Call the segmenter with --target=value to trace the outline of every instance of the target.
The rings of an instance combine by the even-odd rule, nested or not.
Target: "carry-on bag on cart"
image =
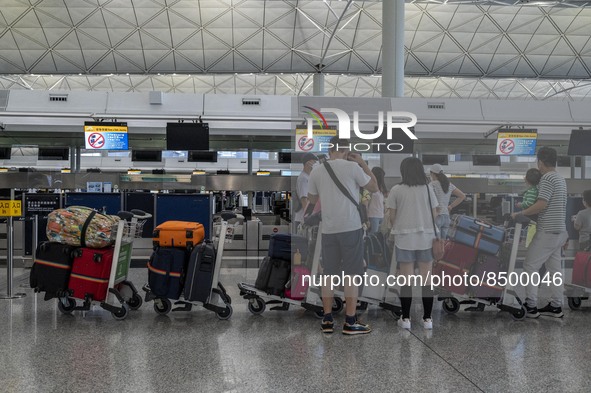
[[[255,284],[255,288],[259,289],[273,295],[282,296],[285,292],[285,287],[290,278],[291,262],[288,260],[267,257],[263,259]]]
[[[302,236],[287,234],[275,234],[270,237],[269,251],[268,255],[272,258],[282,259],[287,261],[291,261],[294,254],[299,250],[302,261],[306,261],[308,256],[308,239]]]
[[[475,248],[492,255],[496,255],[504,241],[505,235],[505,231],[503,227],[497,227],[478,219],[468,216],[460,215],[455,217],[450,234],[450,238],[454,241]]]
[[[183,274],[186,261],[186,251],[182,249],[169,247],[158,247],[153,252],[148,263],[148,279],[150,290],[155,297],[171,299],[175,300],[179,298],[182,292],[183,284]]]
[[[285,297],[295,300],[303,300],[305,297],[309,286],[309,282],[304,280],[305,276],[310,276],[311,272],[306,266],[300,265],[295,265],[291,270],[291,275],[289,288],[285,289]]]
[[[216,258],[216,252],[212,243],[204,242],[193,248],[192,252],[189,259],[184,288],[184,297],[186,301],[197,301],[206,303],[211,292],[213,276]]]
[[[69,282],[68,287],[73,298],[84,299],[88,299],[96,301],[104,301],[108,292],[108,286],[113,260],[114,249],[111,247],[102,249],[80,248],[76,250]]]
[[[190,249],[203,241],[205,237],[205,232],[204,227],[201,223],[181,221],[167,221],[155,227],[153,234],[153,246],[188,248]]]
[[[507,272],[506,266],[502,264],[498,257],[490,255],[482,254],[478,256],[477,261],[474,265],[471,274],[477,276],[482,282],[480,286],[473,286],[471,290],[472,296],[479,298],[500,298],[504,288],[497,285],[488,285],[495,283],[495,284],[499,282],[499,273],[503,272]],[[494,273],[494,280],[488,279],[493,275],[490,273]]]
[[[465,273],[469,273],[472,266],[476,261],[478,250],[474,248],[450,241],[445,244],[445,251],[443,259],[433,264],[433,276],[441,276],[441,287],[458,294],[465,294],[469,287],[465,285],[454,285],[453,281],[453,277],[458,276],[464,276]],[[456,283],[459,283],[459,279],[456,279]],[[444,279],[444,275],[449,276]]]
[[[41,243],[37,248],[33,265],[30,274],[30,286],[37,292],[45,292],[45,300],[61,296],[61,294],[67,290],[74,256],[75,247],[63,244],[45,241]]]
[[[69,207],[55,210],[49,213],[46,231],[49,241],[78,247],[101,248],[107,247],[113,244],[114,240],[111,234],[112,229],[121,219],[116,216],[102,214],[90,208],[81,206],[71,206]]]
[[[591,286],[591,252],[577,252],[574,259],[571,284],[589,288]]]

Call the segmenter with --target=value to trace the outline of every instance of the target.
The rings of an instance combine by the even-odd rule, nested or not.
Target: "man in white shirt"
[[[304,213],[308,204],[308,186],[310,174],[313,168],[317,165],[318,159],[313,153],[305,153],[302,157],[303,169],[297,179],[296,188],[296,193],[295,197],[299,198],[300,206],[299,210],[295,211],[294,220],[294,229],[295,231],[304,220]]]
[[[349,152],[349,142],[333,137],[330,142],[333,147],[329,149],[329,160],[312,171],[310,175],[308,197],[310,203],[315,203],[320,200],[322,207],[322,261],[324,275],[341,275],[349,276],[351,282],[345,282],[346,318],[342,333],[349,335],[371,333],[371,328],[357,320],[356,315],[358,288],[351,283],[354,275],[363,275],[364,271],[363,258],[363,231],[359,211],[355,205],[337,186],[327,170],[326,165],[330,165],[336,176],[352,197],[359,203],[359,190],[362,186],[370,192],[378,192],[378,185],[375,177],[359,153]],[[334,296],[331,286],[325,285],[322,289],[324,316],[321,327],[324,333],[332,333],[334,323],[332,315],[332,307]]]

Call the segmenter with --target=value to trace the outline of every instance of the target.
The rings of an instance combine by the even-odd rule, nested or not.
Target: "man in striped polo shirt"
[[[539,191],[537,201],[531,206],[519,213],[528,216],[539,214],[536,233],[528,249],[523,268],[530,278],[529,284],[526,288],[526,305],[528,318],[537,318],[541,315],[559,318],[563,317],[562,307],[563,299],[563,290],[562,247],[568,239],[566,228],[566,212],[567,192],[566,183],[563,177],[556,171],[557,153],[555,149],[542,146],[537,153],[537,164],[542,176],[538,187]],[[537,309],[538,286],[532,285],[532,274],[537,273],[544,264],[549,275],[551,294],[550,302],[543,308]],[[553,279],[560,278],[561,285],[555,285]],[[533,280],[537,285],[537,280]]]

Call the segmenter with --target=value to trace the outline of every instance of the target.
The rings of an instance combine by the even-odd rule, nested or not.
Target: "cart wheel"
[[[143,304],[143,300],[141,296],[137,293],[136,293],[132,295],[132,296],[127,302],[128,305],[131,310],[135,310],[139,309],[142,305]]]
[[[164,315],[168,314],[171,310],[172,306],[171,301],[168,299],[158,298],[154,300],[154,309],[158,315]]]
[[[254,301],[249,301],[248,305],[248,309],[251,313],[255,315],[259,315],[263,313],[265,311],[266,305],[264,301],[260,298],[251,299]]]
[[[392,310],[391,312],[392,314],[397,320],[401,318],[402,314],[402,312],[397,310]]]
[[[74,299],[70,298],[66,298],[67,305],[64,305],[63,301],[60,299],[58,299],[58,310],[64,314],[71,314],[74,309],[76,306],[76,302]]]
[[[527,311],[526,307],[522,305],[520,310],[513,312],[511,315],[514,320],[524,320],[526,317]]]
[[[342,299],[338,297],[334,297],[332,309],[333,314],[334,313],[339,313],[343,310],[344,306],[344,303]]]
[[[233,310],[231,305],[230,304],[226,304],[226,309],[225,307],[224,311],[216,313],[216,316],[221,320],[227,320],[232,316]]]
[[[114,312],[112,312],[112,317],[116,320],[123,320],[126,318],[129,311],[129,306],[125,303],[123,303],[118,311]]]
[[[568,304],[570,309],[572,310],[576,310],[580,308],[582,303],[582,299],[579,297],[568,297]]]
[[[446,312],[450,314],[454,314],[458,312],[460,308],[460,304],[458,300],[455,298],[451,297],[443,300],[443,305],[442,303],[443,308]]]

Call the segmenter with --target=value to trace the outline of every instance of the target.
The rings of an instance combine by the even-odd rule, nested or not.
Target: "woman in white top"
[[[396,260],[401,276],[409,277],[414,274],[415,264],[417,264],[422,277],[423,325],[425,329],[432,329],[431,313],[433,305],[433,291],[426,279],[431,274],[433,257],[432,256],[432,243],[436,236],[431,214],[436,215],[437,199],[432,189],[428,184],[422,163],[418,158],[410,157],[403,160],[400,167],[402,182],[391,189],[386,202],[386,208],[390,210],[390,220],[395,240],[395,252],[393,256]],[[401,287],[401,294],[402,316],[398,323],[401,328],[410,329],[410,311],[412,300],[412,281],[407,281],[407,285]]]
[[[373,167],[372,172],[376,178],[379,189],[377,192],[371,194],[371,198],[368,207],[368,216],[370,224],[369,233],[377,233],[384,218],[384,199],[388,194],[384,179],[385,173],[381,167]]]
[[[437,210],[438,215],[436,220],[436,224],[441,234],[441,239],[446,239],[451,222],[450,215],[451,210],[465,200],[466,196],[463,192],[454,186],[443,172],[443,167],[439,164],[434,164],[430,169],[431,184],[436,195],[438,203]],[[452,204],[448,204],[453,194],[456,198]]]

